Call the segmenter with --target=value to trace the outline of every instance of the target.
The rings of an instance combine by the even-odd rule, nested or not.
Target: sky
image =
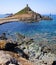
[[[54,14],[56,14],[56,0],[0,0],[0,14],[12,13],[16,13],[17,12],[24,8],[26,5],[27,3],[31,9],[36,12],[42,14],[51,14],[49,13]]]

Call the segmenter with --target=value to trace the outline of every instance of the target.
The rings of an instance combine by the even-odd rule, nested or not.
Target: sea
[[[19,21],[7,23],[0,25],[0,34],[4,33],[8,34],[12,34],[10,35],[17,33],[19,33],[26,36],[26,37],[30,37],[39,42],[45,42],[46,44],[46,42],[50,43],[54,43],[55,45],[56,41],[56,15],[51,15],[50,17],[54,20],[43,20],[38,22],[28,23],[21,21]],[[3,18],[7,16],[8,15],[0,15],[0,18]],[[48,16],[50,15],[45,15]]]

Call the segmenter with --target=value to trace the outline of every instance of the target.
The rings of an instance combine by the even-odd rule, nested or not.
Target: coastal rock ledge
[[[25,8],[24,8],[20,11],[14,14],[7,16],[9,17],[4,18],[0,18],[0,24],[6,23],[12,21],[19,21],[32,22],[37,21],[37,22],[41,20],[52,20],[52,18],[48,16],[43,16],[40,14],[33,11],[28,5],[28,3]]]

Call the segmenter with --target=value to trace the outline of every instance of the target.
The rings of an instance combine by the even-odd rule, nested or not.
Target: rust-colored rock
[[[5,48],[6,42],[5,40],[0,40],[0,49],[4,49]]]

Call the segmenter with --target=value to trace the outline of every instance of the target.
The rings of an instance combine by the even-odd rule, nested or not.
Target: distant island
[[[13,21],[20,21],[31,22],[35,22],[36,21],[37,22],[41,20],[52,20],[52,18],[48,16],[43,16],[40,14],[33,11],[28,5],[28,3],[25,8],[24,8],[20,11],[14,14],[12,14],[5,18],[0,18],[0,24],[1,24]]]

